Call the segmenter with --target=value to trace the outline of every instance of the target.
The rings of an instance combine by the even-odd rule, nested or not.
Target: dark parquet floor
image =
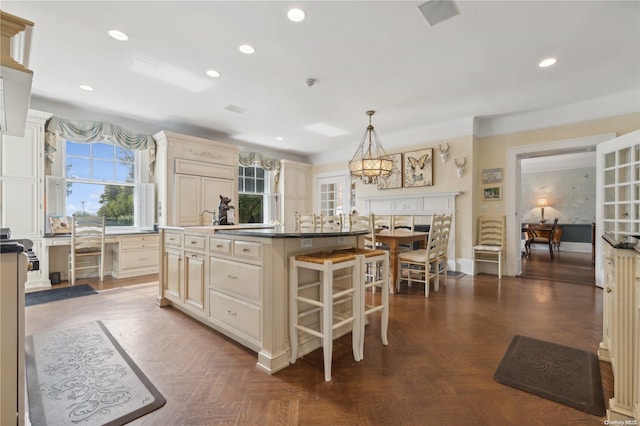
[[[492,376],[514,335],[520,334],[595,352],[602,337],[602,290],[596,287],[539,279],[504,277],[500,282],[495,275],[482,274],[447,280],[449,284],[425,298],[421,287],[402,288],[400,293],[390,296],[389,346],[384,347],[379,339],[379,319],[374,315],[366,331],[364,360],[353,361],[349,335],[340,338],[333,348],[333,381],[326,383],[323,378],[321,350],[317,350],[282,371],[270,376],[256,369],[257,354],[171,308],[160,308],[155,303],[157,275],[131,280],[106,280],[102,285],[90,280],[101,294],[28,307],[26,311],[26,334],[48,329],[61,328],[88,321],[101,320],[168,400],[165,406],[131,423],[137,425],[602,425],[606,420],[495,382]],[[612,377],[610,365],[600,362],[606,399],[612,396]]]

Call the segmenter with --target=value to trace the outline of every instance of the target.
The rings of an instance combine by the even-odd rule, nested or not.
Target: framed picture
[[[498,183],[502,182],[503,178],[503,168],[495,168],[491,169],[482,169],[482,184],[493,183]]]
[[[433,186],[433,148],[427,149],[403,153],[403,186],[406,187]]]
[[[386,178],[378,178],[377,183],[377,189],[385,189],[402,188],[403,178],[402,155],[401,153],[388,155],[393,161],[393,166],[392,171],[390,176]]]
[[[486,201],[501,200],[502,198],[501,186],[488,186],[483,188],[483,200]]]
[[[49,216],[49,223],[51,231],[51,234],[70,234],[71,230],[69,220],[66,216]]]

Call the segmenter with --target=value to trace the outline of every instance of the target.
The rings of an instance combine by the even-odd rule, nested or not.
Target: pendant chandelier
[[[385,178],[391,175],[393,164],[391,157],[385,152],[375,131],[371,123],[371,117],[376,111],[367,111],[366,113],[369,118],[369,124],[356,152],[349,162],[350,175],[353,177],[358,177],[366,184],[376,183],[379,176]]]

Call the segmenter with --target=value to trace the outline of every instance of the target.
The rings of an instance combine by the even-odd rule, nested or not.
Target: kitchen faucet
[[[215,211],[210,211],[205,209],[201,211],[200,216],[202,217],[205,212],[208,213],[212,214],[211,226],[212,225],[218,225],[218,220],[216,219],[216,215]]]

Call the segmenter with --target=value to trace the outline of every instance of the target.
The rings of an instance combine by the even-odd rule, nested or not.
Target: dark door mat
[[[577,409],[598,416],[604,416],[606,412],[599,366],[599,361],[596,354],[570,347],[522,336],[517,334],[513,339],[493,377],[496,381]]]
[[[25,306],[29,306],[67,299],[85,296],[93,294],[98,294],[90,285],[86,284],[72,286],[28,293],[25,294]]]

